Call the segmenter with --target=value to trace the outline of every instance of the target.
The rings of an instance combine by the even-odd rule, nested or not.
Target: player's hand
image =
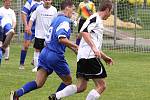
[[[25,28],[25,32],[29,34],[30,36],[32,34],[31,29],[30,27],[26,26]]]
[[[106,64],[113,65],[113,61],[112,58],[111,58],[107,56],[104,60],[106,63]]]
[[[25,32],[29,33],[28,32],[29,28],[28,25],[25,25],[25,30],[24,28]]]

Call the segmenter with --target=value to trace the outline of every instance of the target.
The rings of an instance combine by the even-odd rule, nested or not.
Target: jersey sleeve
[[[68,37],[70,30],[71,32],[69,22],[65,21],[63,22],[58,26],[56,30],[56,34],[58,38],[63,37]]]
[[[28,0],[25,4],[22,9],[22,13],[29,14],[31,6],[31,0]]]
[[[83,25],[80,31],[81,32],[86,32],[90,33],[94,28],[96,25],[96,17],[93,17],[93,18],[86,20],[86,21]]]

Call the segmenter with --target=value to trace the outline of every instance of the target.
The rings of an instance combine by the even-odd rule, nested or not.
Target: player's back
[[[71,22],[69,18],[63,15],[58,15],[54,20],[52,23],[50,28],[49,29],[49,34],[46,34],[46,39],[45,37],[46,44],[49,49],[50,50],[59,54],[64,54],[66,46],[60,43],[59,42],[59,38],[61,37],[65,37],[69,39],[70,37],[71,30],[70,27],[70,22]]]

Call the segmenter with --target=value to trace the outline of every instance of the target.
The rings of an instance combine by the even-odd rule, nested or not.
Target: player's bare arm
[[[26,31],[30,36],[32,34],[31,29],[33,22],[34,21],[30,20],[27,26],[28,26],[27,30]]]
[[[65,45],[72,50],[77,54],[78,49],[78,45],[75,44],[71,42],[71,41],[64,37],[60,37],[62,38],[59,38],[59,42]]]
[[[21,15],[22,20],[25,27],[24,31],[25,29],[25,32],[27,32],[28,28],[28,24],[26,20],[27,18],[27,14],[26,14],[22,12]]]
[[[90,46],[94,53],[97,58],[101,58],[101,53],[100,52],[96,47],[96,46],[92,40],[90,34],[87,32],[81,32],[82,36],[88,45]]]

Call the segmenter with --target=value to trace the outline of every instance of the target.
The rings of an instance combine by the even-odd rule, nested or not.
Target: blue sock
[[[24,64],[27,52],[28,51],[22,50],[21,51],[20,60],[20,64]]]
[[[0,50],[0,66],[1,64],[2,56],[3,56],[1,47]]]
[[[37,85],[35,81],[31,81],[31,82],[26,83],[24,86],[16,91],[15,92],[18,97],[19,97],[33,90],[37,89]]]
[[[56,92],[63,90],[67,85],[63,83],[61,83]]]
[[[76,44],[79,45],[80,44],[80,40],[82,39],[78,38],[76,40]]]

